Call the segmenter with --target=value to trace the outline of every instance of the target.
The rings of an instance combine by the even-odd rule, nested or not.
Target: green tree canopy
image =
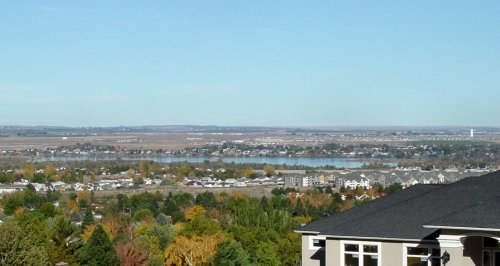
[[[41,265],[50,265],[49,257],[43,241],[40,241],[37,236],[31,234],[30,230],[24,230],[14,222],[8,221],[0,226],[0,265],[35,265],[33,266]]]
[[[101,225],[97,225],[94,230],[91,236],[88,240],[86,244],[78,251],[78,261],[80,265],[105,266],[116,266],[120,265],[120,263],[116,252],[111,242],[106,233]]]
[[[214,261],[214,265],[238,266],[247,266],[251,265],[248,254],[242,247],[240,243],[236,243],[224,242],[218,246],[217,254]]]

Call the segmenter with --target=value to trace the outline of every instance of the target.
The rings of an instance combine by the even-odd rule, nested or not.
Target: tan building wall
[[[339,265],[340,251],[340,241],[338,240],[327,240],[326,243],[326,265]]]
[[[325,251],[324,249],[311,249],[310,244],[310,238],[314,236],[308,235],[302,235],[302,265],[305,266],[324,266]]]
[[[382,264],[380,265],[402,265],[404,259],[403,256],[403,245],[404,244],[400,243],[382,242],[381,252],[382,260]]]

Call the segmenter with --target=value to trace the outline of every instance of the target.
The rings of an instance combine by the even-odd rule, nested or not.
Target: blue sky
[[[433,125],[500,126],[500,1],[440,1],[430,0],[408,1],[191,1],[88,1],[5,1],[0,4],[0,124],[86,126],[195,124],[202,125],[315,126]]]

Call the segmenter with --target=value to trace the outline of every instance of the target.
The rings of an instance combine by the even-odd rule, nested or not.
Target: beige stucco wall
[[[306,235],[302,235],[302,265],[305,266],[323,266],[324,264],[321,264],[321,260],[317,259],[318,255],[324,258],[324,250],[314,250],[310,249],[309,244],[309,238],[312,236]],[[323,258],[323,263],[324,263],[324,259]]]
[[[326,265],[339,265],[340,261],[339,262],[340,254],[340,241],[338,240],[327,240],[326,243]]]
[[[402,265],[403,261],[403,245],[402,243],[382,242],[381,251],[383,252],[381,253],[382,259],[382,264],[380,265]]]

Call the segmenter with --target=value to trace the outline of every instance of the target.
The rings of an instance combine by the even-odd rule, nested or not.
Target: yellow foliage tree
[[[188,175],[190,171],[190,170],[188,166],[183,164],[184,165],[181,165],[178,169],[179,176],[183,177],[188,176]]]
[[[201,265],[205,265],[211,262],[214,258],[217,252],[217,246],[225,240],[224,234],[219,233],[214,235],[194,236],[191,239],[183,236],[179,236],[174,243],[167,248],[165,252],[166,262],[165,260],[165,265],[188,265],[192,266]]]
[[[77,193],[77,198],[80,202],[80,200],[84,200],[88,203],[92,202],[91,201],[91,195],[89,191],[81,191]]]
[[[269,165],[268,165],[264,167],[264,169],[266,176],[268,176],[269,177],[274,175],[276,171],[274,167]]]
[[[53,178],[57,177],[57,172],[54,167],[50,166],[46,166],[44,170],[44,172],[47,177],[51,177]]]
[[[23,173],[24,177],[30,179],[30,180],[34,177],[35,173],[36,170],[34,166],[30,164],[28,164],[23,167]]]
[[[80,212],[80,208],[76,200],[69,200],[68,205],[69,209],[76,212]]]
[[[244,169],[241,173],[241,175],[248,178],[249,177],[256,172],[253,169],[249,168],[246,169]]]
[[[200,205],[195,205],[188,209],[187,210],[185,215],[188,220],[193,220],[197,217],[199,217],[204,216],[206,212],[205,208]]]

